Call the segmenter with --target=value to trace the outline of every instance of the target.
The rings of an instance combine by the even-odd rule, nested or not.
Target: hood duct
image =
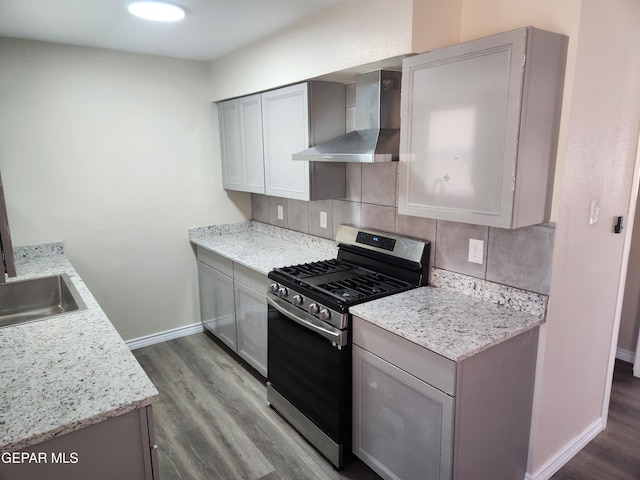
[[[357,162],[364,163],[394,161],[399,160],[400,120],[400,102],[401,72],[391,71],[375,71],[356,76],[356,111],[355,130],[329,141],[319,144],[292,156],[293,160],[298,160],[328,162]]]

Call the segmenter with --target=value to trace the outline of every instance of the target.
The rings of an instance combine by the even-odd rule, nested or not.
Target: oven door
[[[324,324],[314,317],[268,293],[268,402],[338,468],[342,467],[345,454],[351,451],[351,349],[346,332]]]

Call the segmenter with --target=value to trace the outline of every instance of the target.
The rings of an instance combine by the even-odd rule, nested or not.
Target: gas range
[[[354,305],[428,284],[428,275],[430,242],[417,240],[392,234],[361,229],[345,225],[340,225],[336,238],[339,248],[337,258],[329,260],[284,267],[275,269],[267,275],[273,281],[270,286],[269,293],[294,306],[339,329],[347,328],[349,307]]]
[[[338,469],[342,468],[351,453],[351,336],[349,307],[357,304],[428,284],[430,243],[390,234],[341,225],[337,233],[338,253],[335,259],[274,269],[268,275],[272,282],[267,293],[268,323],[268,368],[267,399],[270,405],[323,454]]]

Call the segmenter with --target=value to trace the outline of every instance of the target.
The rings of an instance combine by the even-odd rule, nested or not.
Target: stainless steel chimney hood
[[[356,76],[356,129],[344,135],[317,145],[298,153],[292,155],[293,160],[298,160],[328,162],[357,162],[364,163],[394,161],[399,160],[400,120],[400,98],[401,72],[391,71],[375,71]]]

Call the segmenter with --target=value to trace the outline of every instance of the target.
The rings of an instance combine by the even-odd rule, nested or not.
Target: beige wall
[[[566,140],[567,148],[562,176],[550,298],[547,322],[543,329],[536,390],[530,470],[539,477],[558,459],[556,455],[581,436],[603,415],[603,401],[608,397],[611,346],[615,345],[617,297],[625,236],[612,233],[614,216],[628,213],[640,118],[640,36],[636,33],[640,17],[640,3],[635,0],[617,0],[614,7],[601,0],[582,0],[571,106]],[[599,198],[602,206],[599,224],[588,226],[589,202]]]
[[[624,294],[624,300],[621,314],[620,329],[617,347],[621,349],[624,356],[635,354],[637,345],[639,326],[640,328],[640,208],[637,207],[633,229],[633,238],[630,251],[629,261]]]
[[[0,39],[0,163],[14,245],[64,241],[65,251],[123,337],[129,339],[199,322],[195,263],[187,235],[188,227],[240,220],[250,217],[249,195],[228,194],[222,189],[218,159],[217,115],[208,100],[209,64],[28,41]]]
[[[212,77],[211,97],[213,101],[254,93],[355,67],[446,45],[456,43],[459,35],[459,16],[461,0],[397,0],[391,3],[385,0],[348,0],[288,29],[232,53],[213,62],[211,66]],[[414,2],[417,13],[429,12],[417,25],[413,24]]]
[[[619,0],[614,9],[604,0],[539,0],[462,0],[462,6],[435,0],[429,4],[416,1],[413,9],[411,49],[418,52],[439,46],[437,40],[421,37],[427,24],[435,18],[448,18],[453,23],[441,33],[464,41],[530,24],[570,36],[552,215],[557,223],[548,322],[542,329],[529,469],[532,478],[546,478],[567,459],[564,455],[590,426],[601,420],[608,387],[610,351],[616,331],[616,304],[624,243],[624,237],[612,234],[613,216],[627,213],[640,115],[640,46],[637,31],[639,3],[635,0]],[[355,28],[352,37],[342,36],[342,42],[353,39],[352,47],[334,57],[328,54],[335,44],[317,37],[312,22],[267,42],[257,50],[264,78],[260,82],[242,78],[242,72],[254,72],[256,57],[246,51],[237,52],[212,65],[212,98],[222,98],[294,81],[375,60],[373,53],[360,45],[376,46],[381,33]],[[397,30],[407,23],[403,1],[398,10],[373,8],[374,16],[384,16],[386,29],[402,39],[395,46],[380,48],[380,57],[401,54],[408,39]],[[282,77],[276,63],[283,58],[290,64],[301,51],[318,49],[320,62],[312,67],[307,64],[293,67],[293,74]],[[602,208],[600,224],[588,226],[590,199],[600,199]],[[224,89],[230,78],[243,80],[233,89]],[[332,24],[331,13],[326,12],[320,24]],[[351,20],[344,17],[334,20],[345,27]],[[438,4],[447,11],[438,17]],[[456,8],[460,13],[460,20],[456,22]],[[351,1],[344,9],[359,3]],[[449,38],[440,44],[453,43]]]
[[[254,92],[386,58],[424,50],[529,24],[570,35],[570,42],[553,208],[557,222],[548,321],[542,329],[529,471],[533,478],[544,478],[567,447],[600,418],[607,389],[609,353],[616,332],[615,311],[624,237],[611,234],[613,216],[627,213],[640,119],[640,38],[637,34],[640,4],[637,0],[616,0],[615,9],[605,0],[462,0],[462,4],[445,0],[401,0],[392,7],[379,0],[349,0],[281,34],[211,63],[211,85],[207,86],[207,68],[202,64],[77,48],[7,40],[0,42],[0,92],[6,92],[0,112],[0,162],[16,244],[65,240],[68,254],[126,339],[193,322],[197,319],[192,251],[186,241],[186,227],[242,219],[249,214],[247,194],[228,197],[221,187],[216,118],[205,99],[220,99]],[[601,200],[601,223],[587,226],[590,199]],[[435,25],[440,18],[451,19],[451,26]]]

